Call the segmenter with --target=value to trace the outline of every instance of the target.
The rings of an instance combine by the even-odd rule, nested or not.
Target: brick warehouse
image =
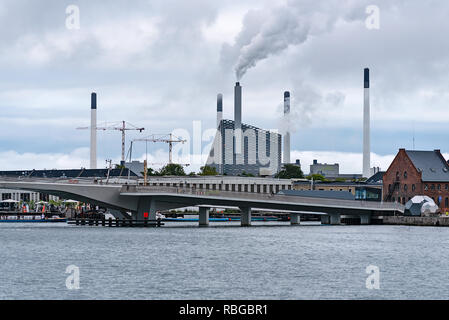
[[[440,208],[442,212],[449,211],[449,165],[439,150],[429,151],[415,151],[400,149],[398,153],[383,177],[383,197],[384,201],[405,203],[416,195],[426,195],[432,198]]]

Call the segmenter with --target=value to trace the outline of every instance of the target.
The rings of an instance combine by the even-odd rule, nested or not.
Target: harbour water
[[[213,223],[207,228],[198,228],[195,223],[167,223],[163,228],[120,228],[68,226],[64,224],[0,224],[0,299],[449,299],[449,228],[394,226],[324,226],[305,223],[293,228],[287,223],[256,223],[250,228],[241,228],[237,223]],[[66,286],[66,268],[70,265],[78,266],[80,273],[80,290],[69,290]],[[380,289],[366,289],[366,268],[371,264],[380,269]]]

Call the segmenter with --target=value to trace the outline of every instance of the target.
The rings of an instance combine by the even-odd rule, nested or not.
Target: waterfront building
[[[380,172],[366,181],[353,182],[347,181],[338,182],[340,181],[313,181],[302,179],[293,181],[293,190],[303,190],[301,191],[310,190],[318,191],[337,192],[348,192],[353,196],[355,200],[378,201],[382,201],[382,188],[383,186]]]
[[[431,197],[439,207],[441,211],[445,212],[449,210],[449,165],[439,150],[427,151],[420,151],[400,149],[383,177],[383,197],[384,201],[397,202],[404,204],[416,195],[425,195]]]

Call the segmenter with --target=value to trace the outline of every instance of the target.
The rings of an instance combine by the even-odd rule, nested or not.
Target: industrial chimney
[[[234,129],[237,130],[237,129],[241,129],[241,118],[242,109],[241,111],[242,105],[242,87],[241,87],[239,82],[236,82],[236,84],[234,90],[234,115],[235,125]]]
[[[286,165],[290,163],[290,131],[289,133],[290,127],[290,92],[286,91],[284,93],[284,115],[285,119],[288,123],[287,128],[287,130],[284,136],[284,148],[283,161]]]
[[[94,91],[91,95],[91,123],[90,130],[91,128],[90,143],[90,168],[92,169],[96,169],[97,167],[97,144],[96,140],[97,116],[96,112],[97,110],[97,96],[95,92]]]
[[[235,153],[238,154],[242,153],[242,120],[241,122],[242,117],[241,112],[242,114],[242,87],[241,87],[239,82],[236,82],[234,90],[234,126],[235,148]]]
[[[217,97],[217,128],[218,128],[222,119],[223,111],[223,105],[222,94],[218,94]]]
[[[363,177],[368,178],[370,174],[370,101],[369,92],[370,88],[369,69],[365,67],[364,72],[364,101],[363,124]]]

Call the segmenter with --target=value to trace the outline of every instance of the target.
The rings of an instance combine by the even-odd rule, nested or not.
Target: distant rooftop
[[[422,181],[439,182],[445,182],[449,181],[449,166],[439,150],[429,151],[424,151],[404,150],[418,171],[422,172]]]

